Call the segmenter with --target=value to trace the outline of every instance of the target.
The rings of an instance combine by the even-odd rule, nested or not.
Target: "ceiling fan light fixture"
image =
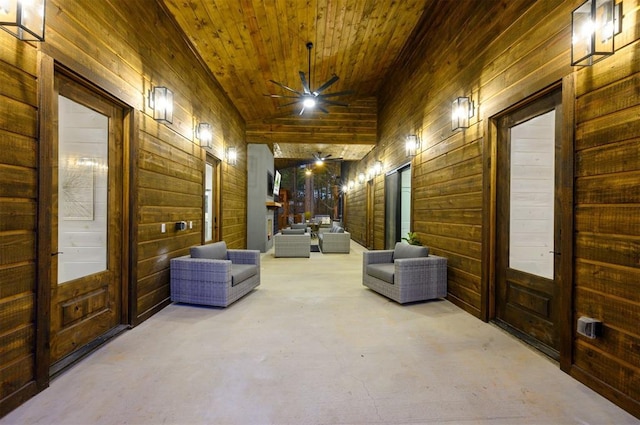
[[[303,101],[303,106],[306,108],[314,108],[316,105],[316,100],[312,97],[305,97]]]
[[[330,98],[352,94],[351,90],[324,94],[326,90],[339,80],[339,77],[335,74],[323,84],[315,89],[311,89],[311,51],[313,47],[313,43],[309,42],[306,45],[308,53],[308,75],[303,71],[298,72],[302,86],[302,90],[300,91],[274,80],[268,80],[290,93],[285,95],[269,94],[270,98],[288,98],[297,100],[279,106],[281,107],[299,104],[301,107],[299,115],[303,115],[306,111],[317,110],[328,114],[327,105],[336,106],[348,107],[348,104],[330,100]]]

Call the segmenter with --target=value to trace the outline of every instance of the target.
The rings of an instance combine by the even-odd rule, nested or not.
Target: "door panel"
[[[123,110],[110,101],[62,75],[56,75],[55,84],[57,99],[57,139],[53,146],[52,189],[52,231],[51,334],[51,360],[53,364],[76,352],[120,324],[122,308],[123,178],[122,160],[123,148]]]
[[[561,169],[559,158],[561,143],[561,93],[557,91],[499,119],[497,195],[496,278],[496,321],[554,358],[558,357],[559,344],[558,317],[559,289],[558,285],[560,233],[559,220],[561,215],[560,194]]]

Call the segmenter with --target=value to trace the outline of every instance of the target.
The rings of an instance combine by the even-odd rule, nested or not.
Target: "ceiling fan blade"
[[[277,106],[279,107],[284,107],[300,103],[297,101],[293,101],[295,102],[291,102],[281,105]]]
[[[350,105],[343,103],[327,100],[322,100],[322,103],[325,104],[337,106],[347,107]]]
[[[297,94],[301,96],[303,94],[283,84],[273,80],[268,80],[271,82],[286,90],[290,91]]]
[[[322,94],[317,97],[322,98],[335,97],[349,95],[354,94],[354,91],[343,91],[339,92],[332,93]]]
[[[304,91],[305,94],[311,94],[308,82],[307,82],[305,74],[303,71],[299,71],[299,73],[302,84]]]
[[[318,110],[322,111],[323,113],[328,114],[328,110],[327,110],[324,108],[318,105],[319,106],[316,106]]]
[[[332,78],[326,82],[320,87],[316,90],[314,92],[315,96],[319,94],[328,88],[332,85],[337,81],[339,80],[339,77],[338,76],[334,74]]]
[[[293,98],[297,99],[299,97],[297,96],[288,96],[284,95],[270,94],[266,94],[263,96],[268,96],[272,98]]]

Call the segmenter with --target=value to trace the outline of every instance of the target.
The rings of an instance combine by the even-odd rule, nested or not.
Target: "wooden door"
[[[560,338],[558,318],[560,301],[560,247],[562,206],[560,202],[562,169],[561,164],[561,92],[557,91],[501,118],[498,123],[497,227],[496,238],[496,321],[501,325],[554,358],[558,358]]]
[[[55,79],[55,96],[56,136],[52,148],[52,211],[51,336],[50,352],[52,368],[51,373],[62,363],[66,363],[118,326],[122,322],[123,240],[123,109],[104,97],[58,73]]]

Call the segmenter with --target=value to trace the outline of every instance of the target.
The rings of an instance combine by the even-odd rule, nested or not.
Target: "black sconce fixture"
[[[405,146],[406,152],[406,156],[409,157],[414,157],[417,153],[418,150],[420,146],[420,143],[417,135],[414,134],[406,136]]]
[[[597,62],[614,53],[614,35],[621,33],[622,3],[615,4],[613,0],[587,0],[572,12],[572,31],[571,66],[590,66]]]
[[[166,87],[157,86],[149,91],[149,107],[154,110],[153,117],[155,121],[171,124],[173,116],[173,92]]]
[[[8,32],[20,40],[27,41],[44,41],[45,25],[45,0],[33,0],[29,1],[19,0],[2,0],[0,3],[0,28]]]
[[[470,118],[474,116],[474,107],[473,103],[469,97],[458,97],[452,104],[452,131],[459,129],[465,129],[469,127],[470,123]]]
[[[212,141],[213,137],[212,132],[212,128],[211,124],[207,123],[199,123],[196,129],[196,136],[200,141],[200,146],[207,148],[212,148]]]

